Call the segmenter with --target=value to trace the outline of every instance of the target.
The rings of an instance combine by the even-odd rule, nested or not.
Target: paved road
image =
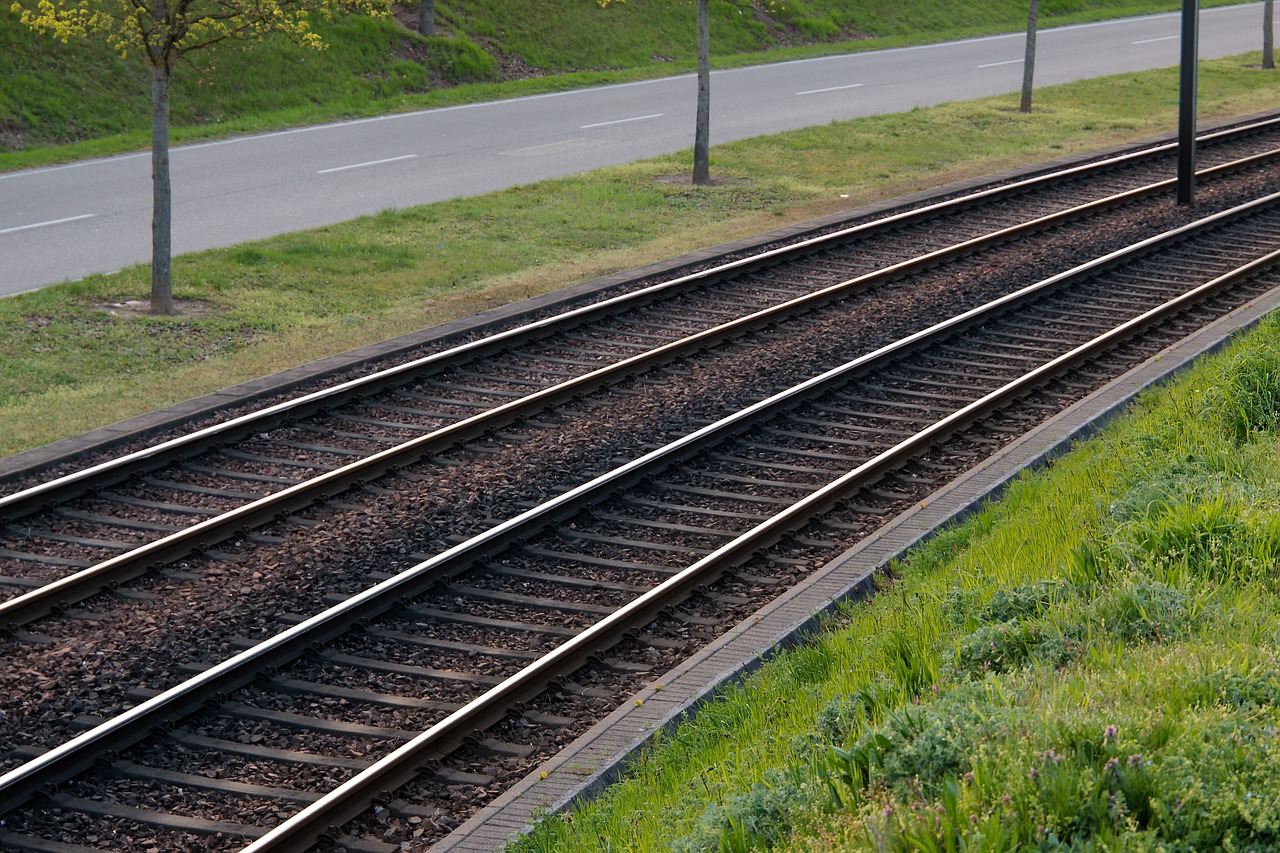
[[[691,148],[696,83],[689,76],[382,117],[180,147],[172,151],[175,253],[222,246],[328,224],[383,210],[472,195]],[[1011,35],[722,71],[712,74],[712,144],[839,120],[1015,91],[1021,86],[1023,35]],[[142,153],[0,175],[0,296],[149,261],[150,219],[149,154]],[[1178,64],[1179,14],[1169,14],[1041,31],[1038,42],[1036,85]],[[1261,48],[1261,3],[1202,11],[1200,47],[1202,58],[1231,55]]]

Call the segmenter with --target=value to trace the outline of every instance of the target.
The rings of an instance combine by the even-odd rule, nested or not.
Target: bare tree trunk
[[[169,97],[170,73],[163,63],[152,66],[152,149],[153,213],[151,313],[168,315],[174,312],[171,273],[171,192],[169,137]]]
[[[709,124],[710,102],[709,39],[709,0],[697,0],[697,36],[698,42],[697,105],[692,183],[696,185],[709,185],[711,181],[709,171]]]
[[[421,0],[419,11],[419,26],[420,34],[424,36],[430,36],[434,35],[435,29],[435,0]]]
[[[1275,69],[1274,54],[1274,0],[1265,0],[1263,8],[1263,44],[1262,67],[1266,69]]]
[[[1039,0],[1030,0],[1029,14],[1028,18],[1023,78],[1020,107],[1020,112],[1029,113],[1032,109],[1033,82],[1036,50],[1036,42]]]

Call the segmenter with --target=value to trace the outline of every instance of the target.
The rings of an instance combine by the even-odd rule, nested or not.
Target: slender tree
[[[325,43],[311,27],[311,15],[329,16],[340,12],[357,11],[378,15],[387,13],[390,0],[14,0],[12,8],[26,26],[66,42],[72,37],[99,38],[125,58],[138,57],[150,67],[153,205],[151,311],[156,314],[173,314],[171,266],[171,184],[169,164],[169,104],[171,83],[179,60],[191,53],[227,41],[257,41],[271,34],[280,34],[308,48],[324,49]]]
[[[1026,39],[1023,80],[1019,110],[1024,113],[1029,113],[1032,109],[1033,82],[1036,51],[1036,42],[1038,23],[1038,14],[1039,0],[1030,0]]]
[[[419,30],[421,35],[426,36],[430,36],[434,35],[435,29],[435,0],[420,0],[419,15]]]
[[[1274,0],[1264,0],[1263,9],[1263,35],[1262,68],[1267,69],[1275,69],[1274,52]]]
[[[703,186],[710,184],[709,159],[710,87],[709,48],[709,0],[697,0],[697,96],[694,153],[692,180],[693,184]]]
[[[710,80],[710,0],[694,0],[696,8],[697,32],[697,88],[694,153],[692,184],[705,186],[711,183],[709,168]],[[602,8],[626,1],[624,0],[596,0],[597,5]],[[743,0],[727,0],[739,5]]]

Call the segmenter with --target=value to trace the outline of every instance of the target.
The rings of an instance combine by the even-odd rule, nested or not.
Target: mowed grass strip
[[[329,46],[323,51],[306,50],[277,37],[258,45],[231,43],[193,54],[176,72],[171,106],[172,141],[180,143],[372,115],[658,77],[693,70],[695,59],[695,14],[691,3],[664,0],[633,0],[601,10],[594,0],[539,0],[536,9],[506,0],[441,0],[437,4],[437,36],[423,39],[416,31],[416,1],[396,6],[394,18],[352,17],[313,22]],[[149,76],[142,61],[118,59],[106,46],[87,39],[63,43],[27,30],[5,5],[0,11],[0,171],[143,149],[149,145]],[[787,0],[780,2],[755,1],[748,13],[738,3],[712,2],[712,51],[718,68],[1017,31],[1026,26],[1026,0]],[[1042,27],[1177,10],[1178,0],[1045,0],[1041,4]],[[1228,5],[1236,0],[1201,0],[1204,7]]]
[[[175,260],[175,298],[202,304],[201,315],[170,318],[117,316],[106,306],[149,294],[149,271],[139,267],[0,300],[0,456],[13,453],[292,366],[542,292],[815,216],[967,177],[1168,131],[1175,123],[1177,79],[1172,69],[1045,88],[1030,116],[1018,113],[1012,96],[862,119],[717,147],[712,154],[716,187],[698,188],[664,179],[689,173],[689,157],[673,156],[473,198],[396,211],[316,230]],[[1204,62],[1199,83],[1204,117],[1249,114],[1275,106],[1280,78],[1259,69],[1257,55]]]
[[[1273,314],[1231,348],[1139,400],[1126,417],[1045,470],[1019,478],[1000,501],[892,565],[871,600],[847,605],[811,643],[777,658],[642,753],[619,783],[579,811],[546,819],[530,835],[509,846],[510,853],[602,851],[1041,851],[1275,850],[1280,843],[1280,402],[1280,315]]]

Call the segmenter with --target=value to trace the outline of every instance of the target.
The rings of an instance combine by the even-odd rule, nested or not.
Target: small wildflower
[[[1001,803],[1006,806],[1011,804],[1011,797],[1008,793],[1004,793],[1001,798]]]
[[[1114,772],[1119,764],[1119,758],[1113,757],[1108,760],[1104,766],[1104,769],[1108,771]]]
[[[1136,766],[1142,762],[1142,758],[1141,754],[1133,754],[1128,757],[1128,762],[1129,766]]]
[[[1028,778],[1033,780],[1038,778],[1040,774],[1039,769],[1033,766],[1029,770],[1027,774]]]
[[[1108,743],[1112,742],[1116,739],[1118,732],[1116,725],[1108,725],[1104,730],[1104,743]]]
[[[969,771],[964,774],[963,779],[966,784],[972,784],[974,780],[974,771]]]

